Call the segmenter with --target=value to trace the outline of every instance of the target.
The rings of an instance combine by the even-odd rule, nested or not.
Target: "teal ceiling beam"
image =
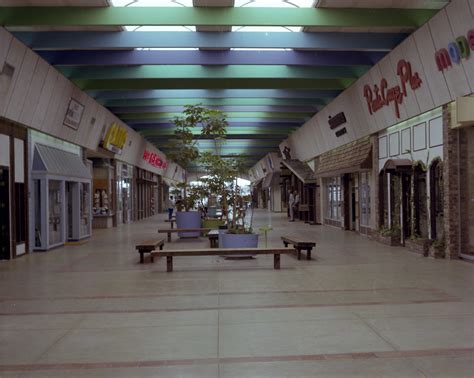
[[[373,27],[387,27],[418,28],[436,14],[437,10],[421,9],[374,9],[352,8],[269,8],[237,7],[2,7],[0,14],[0,24],[6,26],[123,26],[131,25],[166,26],[192,25],[201,26],[290,26],[313,27],[358,27],[362,28]]]
[[[232,139],[239,138],[251,138],[251,136],[259,136],[271,139],[277,138],[281,140],[288,135],[288,133],[293,129],[270,129],[248,128],[240,128],[234,131],[235,130],[228,129],[227,138]],[[164,137],[169,139],[174,137],[174,129],[163,130],[157,129],[145,129],[135,128],[135,130],[144,136],[152,138],[157,137],[163,138]],[[200,130],[192,130],[194,135],[200,135]],[[247,137],[242,136],[247,135]]]
[[[64,75],[73,80],[122,79],[226,79],[230,78],[245,79],[274,78],[274,79],[287,78],[306,78],[310,79],[315,78],[358,78],[367,72],[370,66],[348,66],[344,67],[336,66],[307,67],[301,66],[261,65],[238,65],[216,66],[188,65],[145,65],[141,66],[113,67],[63,67],[59,68]]]
[[[315,113],[311,112],[244,112],[226,112],[225,115],[230,118],[253,118],[251,117],[260,118],[300,118],[304,119],[310,117]],[[168,112],[161,113],[121,113],[115,114],[124,121],[129,120],[144,120],[165,119],[170,120],[183,115],[181,112],[174,113]]]
[[[157,89],[256,89],[313,89],[344,90],[356,80],[355,78],[323,79],[315,79],[305,78],[291,79],[281,78],[277,80],[275,78],[243,79],[230,78],[226,79],[115,79],[79,80],[75,79],[71,80],[81,89],[86,90],[134,90]]]
[[[313,106],[273,106],[247,105],[245,106],[213,106],[208,108],[211,109],[220,110],[226,114],[229,112],[286,112],[288,113],[293,112],[299,113],[304,112],[315,114],[319,109]],[[122,107],[112,108],[113,112],[122,114],[134,113],[132,114],[141,113],[182,113],[186,109],[182,106],[146,106],[144,107]]]
[[[322,106],[327,104],[332,100],[328,98],[296,99],[292,98],[181,98],[172,98],[166,99],[143,99],[113,100],[99,100],[100,103],[105,106],[113,109],[115,107],[131,107],[154,106],[182,106],[192,104],[200,104],[204,106],[258,106],[256,105],[265,106]]]
[[[214,32],[133,32],[129,31],[117,32],[87,32],[15,32],[14,35],[33,50],[110,50],[144,48],[194,48],[211,49],[250,48],[262,49],[269,48],[286,48],[295,49],[353,51],[390,51],[404,39],[409,34],[401,33],[354,33],[332,32],[305,33],[293,32],[234,32],[230,33]],[[350,65],[351,60],[347,60]]]

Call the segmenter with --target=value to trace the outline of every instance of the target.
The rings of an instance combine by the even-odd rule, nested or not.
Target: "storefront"
[[[22,255],[29,252],[28,231],[27,225],[28,219],[28,204],[27,200],[28,186],[28,182],[26,179],[28,173],[27,156],[28,151],[27,146],[27,133],[26,129],[15,125],[4,120],[0,120],[0,260],[8,260]]]
[[[401,243],[405,244],[408,240],[415,240],[419,241],[431,239],[443,238],[443,128],[442,109],[438,108],[391,127],[380,133],[378,138],[379,178],[379,227],[399,234]]]
[[[373,187],[373,176],[372,172],[373,166],[373,141],[370,137],[352,142],[320,156],[317,165],[316,175],[322,180],[323,194],[322,204],[324,223],[330,225],[364,234],[368,234],[374,227],[374,221],[372,209]]]
[[[91,187],[92,183],[91,166],[86,166],[82,158],[81,149],[69,143],[63,142],[36,132],[30,131],[32,155],[31,164],[31,205],[32,213],[30,227],[32,238],[32,244],[35,250],[46,250],[63,245],[68,241],[75,241],[90,237],[92,228],[92,214]]]
[[[104,158],[93,158],[93,202],[92,206],[93,216],[93,228],[109,228],[114,226],[115,210],[116,207],[114,194],[116,189],[116,184],[114,162],[112,159]]]
[[[134,210],[134,220],[140,220],[157,214],[158,208],[159,190],[159,176],[151,172],[139,168],[135,168],[134,173],[134,201],[135,205]]]
[[[116,205],[117,203],[116,212],[116,221],[117,225],[132,222],[133,210],[133,184],[132,186],[133,178],[133,166],[116,160]]]

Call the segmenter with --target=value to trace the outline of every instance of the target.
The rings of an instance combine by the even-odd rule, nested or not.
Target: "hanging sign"
[[[330,129],[334,129],[347,122],[344,112],[341,112],[332,117],[330,115],[329,118],[328,122],[330,126]]]
[[[400,84],[389,88],[387,80],[382,78],[379,85],[375,84],[372,88],[368,85],[364,85],[364,96],[367,102],[368,109],[370,114],[375,113],[385,106],[389,106],[393,103],[395,110],[396,117],[400,119],[400,106],[407,95],[407,86],[408,84],[413,91],[421,87],[422,81],[417,72],[413,73],[412,72],[411,64],[403,59],[398,62],[397,69],[397,74],[400,80]]]
[[[114,122],[109,128],[102,142],[102,146],[103,148],[116,154],[121,154],[123,148],[125,144],[127,136],[127,132],[126,128]]]
[[[164,169],[168,166],[168,163],[162,158],[157,154],[149,151],[145,150],[143,154],[143,160],[147,161],[148,163],[154,167]]]
[[[455,41],[448,44],[447,48],[438,49],[435,53],[435,60],[439,71],[443,71],[452,67],[453,62],[459,65],[463,59],[468,59],[470,55],[470,50],[474,50],[474,28],[468,31],[466,36],[462,36],[458,37]]]

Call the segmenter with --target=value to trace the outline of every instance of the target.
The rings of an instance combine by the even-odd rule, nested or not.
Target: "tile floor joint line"
[[[106,369],[133,367],[183,366],[238,363],[288,362],[293,361],[353,360],[359,360],[405,358],[450,356],[469,355],[474,353],[474,347],[467,348],[431,349],[396,351],[330,353],[301,355],[252,356],[242,357],[202,358],[188,359],[166,360],[151,360],[116,362],[64,363],[42,363],[20,364],[0,364],[0,372],[5,371],[27,371],[93,369],[101,368]]]

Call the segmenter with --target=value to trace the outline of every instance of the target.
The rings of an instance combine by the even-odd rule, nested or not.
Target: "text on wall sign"
[[[400,119],[400,106],[407,95],[407,86],[409,85],[413,91],[421,87],[422,81],[417,72],[413,73],[412,71],[411,64],[403,59],[401,59],[397,65],[397,74],[400,80],[400,84],[389,88],[387,80],[382,78],[379,85],[375,84],[372,89],[369,85],[364,85],[364,96],[367,102],[369,113],[371,114],[375,113],[385,106],[389,106],[393,103],[395,110],[396,117]]]
[[[455,41],[448,44],[447,48],[438,49],[435,53],[435,60],[439,71],[443,71],[451,67],[453,62],[456,64],[460,64],[463,59],[468,59],[470,55],[470,51],[473,50],[474,52],[474,29],[468,31],[466,36],[462,36],[458,37]]]

